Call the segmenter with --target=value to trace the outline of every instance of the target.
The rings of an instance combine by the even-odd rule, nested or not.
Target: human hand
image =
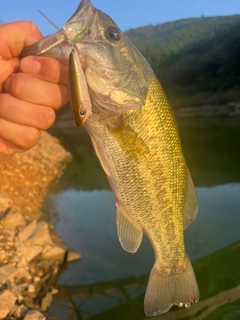
[[[27,21],[18,22],[0,25],[0,153],[7,154],[26,151],[35,145],[40,136],[40,131],[49,128],[55,120],[55,110],[61,107],[67,103],[69,96],[67,85],[67,67],[54,59],[37,56],[30,56],[20,60],[19,56],[24,48],[34,43],[43,37],[37,27],[32,23]]]

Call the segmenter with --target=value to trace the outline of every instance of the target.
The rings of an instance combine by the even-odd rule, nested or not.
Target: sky
[[[114,0],[92,0],[92,4],[98,9],[108,14],[115,21],[123,32],[129,29],[150,24],[155,24],[187,18],[194,17],[227,15],[240,14],[240,0]],[[62,27],[65,23],[75,11],[79,3],[79,0],[1,0],[0,20],[5,23],[22,20],[30,20],[34,22],[45,36],[57,32],[46,19],[42,17],[38,10],[42,11],[48,18],[54,22],[57,26]]]

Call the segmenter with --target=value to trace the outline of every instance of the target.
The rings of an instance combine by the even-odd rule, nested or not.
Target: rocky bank
[[[0,319],[42,320],[46,318],[43,313],[47,309],[51,302],[53,294],[58,293],[54,285],[59,272],[65,263],[81,258],[79,253],[69,252],[51,226],[41,219],[41,212],[40,207],[50,184],[61,176],[66,165],[71,159],[71,154],[64,150],[57,139],[42,131],[41,138],[38,144],[29,151],[22,154],[6,155],[0,155]]]

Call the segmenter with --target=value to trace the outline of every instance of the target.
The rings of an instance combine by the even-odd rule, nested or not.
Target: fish
[[[116,219],[118,238],[124,250],[133,253],[138,251],[144,233],[151,243],[155,256],[155,261],[149,277],[144,302],[144,310],[147,317],[166,313],[173,305],[189,307],[199,300],[198,284],[184,244],[184,230],[197,217],[198,205],[194,185],[183,154],[176,121],[172,110],[163,89],[148,62],[109,16],[93,6],[90,0],[82,0],[76,11],[63,27],[57,32],[24,49],[23,55],[42,55],[55,58],[73,68],[69,72],[70,92],[74,119],[77,125],[83,125],[90,137],[97,156],[106,174],[116,200]],[[79,80],[70,80],[79,75]],[[79,114],[84,108],[87,113]]]

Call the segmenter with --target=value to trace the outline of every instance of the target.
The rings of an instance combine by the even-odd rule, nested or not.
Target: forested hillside
[[[221,104],[228,103],[233,101],[240,102],[240,15],[235,15],[231,16],[205,17],[185,19],[156,25],[150,25],[126,31],[125,33],[139,49],[149,62],[164,88],[172,106],[178,108],[210,104]]]
[[[174,108],[189,106],[194,106],[206,104],[214,104],[223,103],[240,100],[240,15],[232,16],[210,17],[194,18],[165,23],[154,26],[150,25],[143,27],[127,30],[126,34],[140,50],[147,59],[151,65],[163,86]]]

